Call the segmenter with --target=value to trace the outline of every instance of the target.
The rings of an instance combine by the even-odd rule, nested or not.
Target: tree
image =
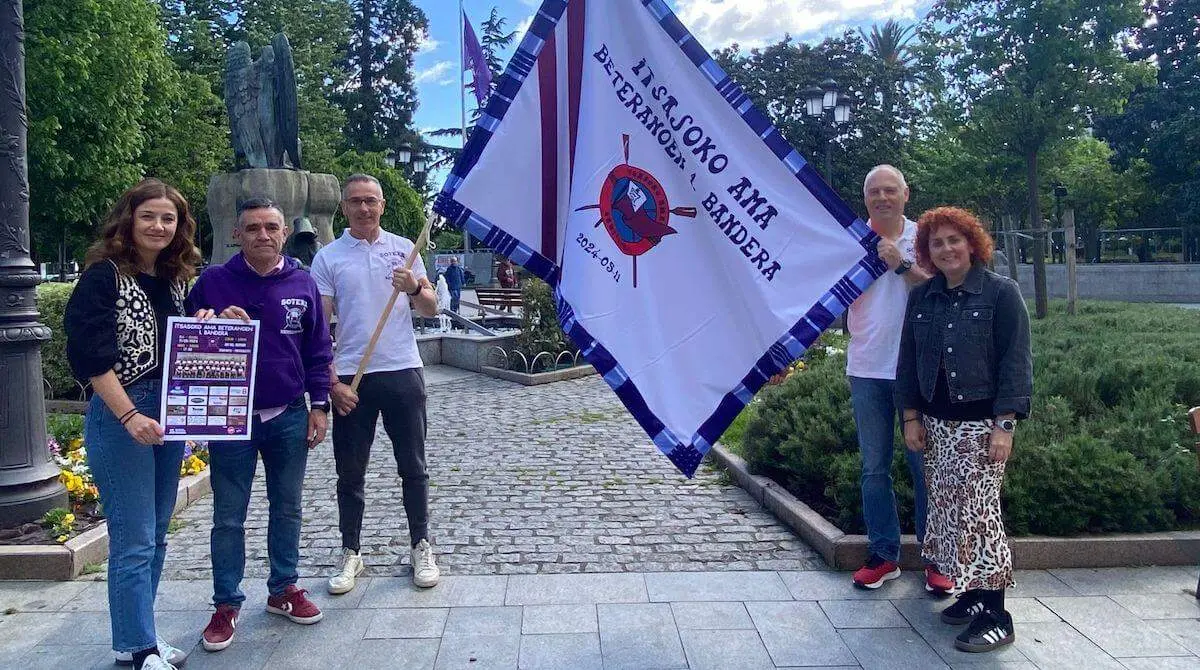
[[[386,202],[385,210],[381,220],[381,227],[385,230],[412,240],[418,237],[426,221],[424,201],[420,194],[412,188],[398,169],[387,167],[382,152],[365,153],[353,151],[348,151],[337,156],[333,164],[333,172],[343,184],[351,174],[361,173],[376,177],[380,182]],[[346,223],[335,216],[335,233],[340,234]]]
[[[497,8],[493,6],[489,18],[481,26],[481,47],[484,54],[484,58],[491,76],[490,86],[484,97],[485,101],[494,89],[502,73],[504,63],[501,57],[503,50],[508,49],[516,38],[516,31],[504,31],[508,19],[500,15]],[[471,125],[475,124],[483,110],[478,106],[470,112]],[[474,94],[476,90],[476,82],[468,83],[468,89]]]
[[[145,127],[149,142],[141,158],[147,175],[159,178],[177,187],[189,202],[197,223],[198,244],[206,258],[211,250],[212,230],[208,223],[206,204],[208,181],[213,174],[228,171],[232,165],[228,128],[222,102],[212,91],[208,80],[201,75],[189,72],[178,72],[173,67],[163,73],[161,80],[155,83],[156,90],[151,96]]]
[[[1113,152],[1105,142],[1088,136],[1081,136],[1062,143],[1049,152],[1045,161],[1042,182],[1057,181],[1066,187],[1067,195],[1060,205],[1075,209],[1077,233],[1084,241],[1085,259],[1099,258],[1099,231],[1126,227],[1126,222],[1138,220],[1143,212],[1151,206],[1150,192],[1147,186],[1148,165],[1143,160],[1134,160],[1124,171],[1117,171],[1112,162]],[[1042,204],[1050,207],[1054,204],[1052,191],[1048,188],[1042,195]]]
[[[869,34],[861,30],[859,32],[866,45],[867,51],[873,58],[876,71],[875,75],[879,82],[879,100],[882,111],[896,113],[895,101],[903,97],[909,84],[913,82],[916,71],[917,57],[908,46],[914,35],[915,25],[902,26],[894,20],[889,19],[882,26],[873,25]],[[902,141],[894,125],[889,135],[894,141],[894,147],[898,149]]]
[[[901,154],[897,148],[917,119],[916,96],[901,96],[889,112],[882,107],[884,83],[859,34],[848,31],[841,36],[828,38],[816,46],[795,42],[789,36],[773,45],[743,53],[737,45],[715,52],[714,58],[744,90],[758,108],[768,115],[786,139],[811,161],[824,154],[830,121],[806,115],[804,89],[831,78],[837,82],[842,93],[851,99],[853,114],[850,121],[829,142],[834,157],[834,187],[847,202],[862,204],[861,180],[876,163],[900,163]]]
[[[1197,18],[1200,14],[1200,0],[1149,0],[1144,5],[1149,18],[1135,31],[1127,54],[1134,63],[1156,63],[1156,80],[1134,90],[1122,114],[1099,118],[1096,132],[1114,148],[1114,159],[1119,167],[1129,166],[1140,160],[1148,164],[1150,184],[1161,196],[1161,202],[1152,215],[1153,225],[1175,225],[1183,227],[1189,239],[1190,259],[1200,257],[1200,139],[1200,41],[1197,37]]]
[[[1141,19],[1137,0],[1109,0],[1101,3],[1084,0],[938,0],[926,20],[923,35],[947,77],[947,95],[964,110],[964,125],[980,140],[1023,158],[1027,188],[1028,222],[1035,229],[1034,260],[1035,301],[1037,318],[1046,317],[1045,232],[1039,201],[1039,158],[1043,151],[1068,138],[1079,136],[1095,115],[1116,111],[1145,71],[1124,59],[1117,44],[1120,37]]]
[[[352,19],[346,66],[351,78],[339,98],[346,117],[345,136],[350,148],[370,152],[396,148],[415,137],[411,127],[413,115],[417,106],[417,96],[413,78],[413,63],[416,51],[427,35],[428,21],[423,11],[411,0],[350,0]]]
[[[905,146],[903,165],[911,193],[908,209],[914,216],[933,207],[949,205],[967,208],[996,225],[1004,216],[1019,210],[1023,201],[1022,169],[1020,158],[972,143],[972,138],[954,123],[946,122],[924,131]]]
[[[213,93],[220,98],[228,35],[234,30],[238,7],[236,0],[159,0],[163,25],[168,35],[167,49],[180,71],[201,75],[208,81]]]
[[[31,189],[31,228],[39,258],[72,257],[93,238],[90,224],[99,220],[119,194],[139,180],[143,173],[142,157],[149,140],[147,129],[155,95],[176,96],[168,75],[174,67],[165,50],[166,36],[159,23],[156,7],[141,0],[111,0],[100,4],[75,0],[41,0],[26,7],[28,104],[29,110],[29,165]]]

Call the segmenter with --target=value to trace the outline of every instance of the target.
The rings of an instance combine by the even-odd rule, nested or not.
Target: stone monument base
[[[251,168],[232,173],[215,174],[210,180],[207,197],[207,211],[214,230],[212,255],[208,261],[212,264],[224,263],[241,249],[232,236],[237,222],[237,204],[252,197],[266,197],[277,203],[283,210],[286,224],[294,228],[293,221],[301,217],[309,219],[322,244],[328,244],[334,237],[332,222],[340,202],[340,185],[336,176],[284,169],[262,168]]]

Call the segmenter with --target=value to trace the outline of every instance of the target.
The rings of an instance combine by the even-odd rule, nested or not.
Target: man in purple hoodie
[[[304,625],[321,620],[321,610],[307,598],[307,591],[297,587],[302,493],[308,451],[322,441],[326,433],[332,352],[328,325],[315,282],[296,260],[281,253],[289,231],[280,208],[268,199],[258,197],[241,203],[234,235],[243,249],[226,263],[206,269],[187,298],[188,311],[203,319],[216,317],[260,320],[251,440],[215,443],[210,450],[213,500],[213,527],[210,538],[215,612],[203,633],[203,647],[210,652],[222,650],[231,644],[244,595],[240,588],[245,566],[245,521],[258,456],[263,460],[269,509],[267,538],[269,565],[267,611]],[[306,391],[312,406],[305,404]]]

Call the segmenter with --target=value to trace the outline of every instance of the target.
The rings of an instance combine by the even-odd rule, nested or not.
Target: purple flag
[[[486,61],[485,56],[475,32],[464,11],[462,18],[464,26],[464,46],[463,50],[464,58],[463,69],[469,69],[473,72],[474,91],[478,105],[483,106],[490,92],[491,80],[491,73]]]

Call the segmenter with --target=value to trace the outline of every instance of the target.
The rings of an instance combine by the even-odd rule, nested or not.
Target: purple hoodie
[[[240,252],[223,265],[211,266],[202,273],[186,299],[186,308],[189,315],[202,308],[212,309],[218,313],[230,306],[241,306],[252,318],[260,321],[254,404],[254,411],[287,405],[301,397],[307,391],[312,402],[327,402],[329,394],[332,351],[329,330],[316,284],[308,273],[300,269],[298,261],[285,255],[282,270],[264,277],[253,271]]]

